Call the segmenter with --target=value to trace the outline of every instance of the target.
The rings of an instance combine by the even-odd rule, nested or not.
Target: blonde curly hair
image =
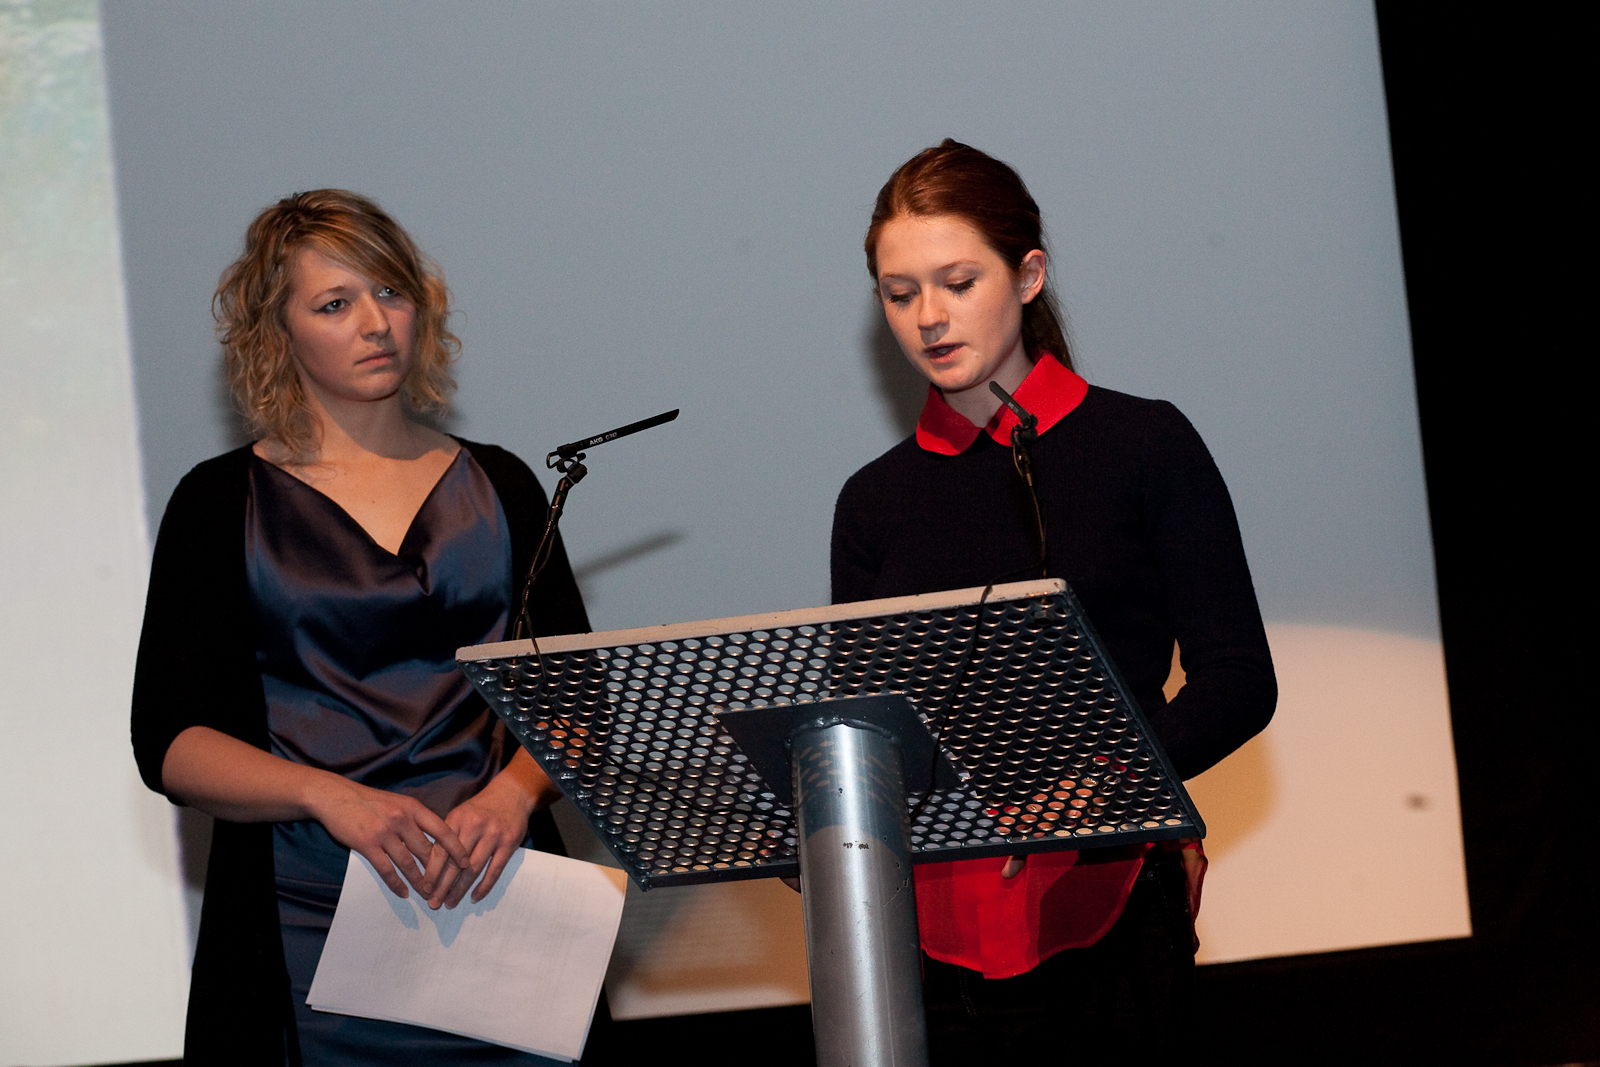
[[[294,194],[259,213],[246,232],[244,253],[223,272],[212,302],[224,354],[224,369],[236,404],[255,432],[284,446],[295,462],[309,462],[318,452],[317,430],[292,353],[292,343],[284,318],[294,255],[303,248],[313,249],[394,290],[416,306],[416,361],[401,388],[402,401],[413,411],[426,417],[444,412],[457,386],[450,371],[461,345],[447,325],[450,295],[442,274],[400,226],[371,199],[342,189],[322,189]]]

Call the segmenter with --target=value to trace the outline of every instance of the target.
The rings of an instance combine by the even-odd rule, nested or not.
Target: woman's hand
[[[365,786],[328,771],[288,761],[209,727],[193,726],[182,731],[169,746],[162,767],[162,782],[171,797],[216,817],[237,822],[319,821],[339,843],[366,857],[396,896],[406,897],[408,880],[425,898],[437,894],[439,885],[449,886],[471,854],[450,827],[415,799]]]
[[[402,898],[408,897],[407,882],[436,909],[437,901],[454,881],[471,852],[447,823],[413,797],[368,787],[324,771],[332,781],[319,783],[309,804],[311,817],[321,823],[335,840],[366,858],[393,893]]]
[[[444,820],[469,854],[465,863],[445,866],[448,878],[440,881],[429,899],[430,907],[455,907],[477,880],[471,899],[476,904],[491,892],[512,855],[527,836],[530,815],[559,798],[559,791],[525,750],[519,750],[508,765],[483,790],[451,811]],[[442,864],[450,858],[439,854],[433,858]]]

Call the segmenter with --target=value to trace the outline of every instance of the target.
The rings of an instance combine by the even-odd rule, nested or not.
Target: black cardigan
[[[1037,440],[1032,453],[1046,513],[1050,574],[1068,580],[1181,776],[1188,778],[1209,768],[1267,725],[1275,706],[1277,684],[1230,497],[1212,458],[1195,430],[1173,405],[1091,387],[1081,404]],[[1031,504],[1006,448],[984,435],[955,457],[928,452],[908,438],[849,478],[837,501],[832,542],[832,594],[838,602],[983,586],[1015,571],[1014,580],[1036,576],[1037,538]],[[1176,639],[1187,684],[1169,705],[1162,694]]]
[[[177,486],[162,519],[155,547],[133,688],[132,731],[134,753],[145,784],[162,794],[161,768],[170,743],[186,728],[202,724],[268,751],[267,711],[257,662],[244,545],[250,450],[249,445],[197,465]],[[229,1065],[300,1063],[275,895],[271,823],[235,823],[219,819],[215,823],[192,978],[185,1037],[185,1063]],[[514,455],[496,446],[461,441],[492,483],[511,532],[515,580],[524,577],[545,520],[549,502],[531,470]],[[560,540],[532,598],[535,635],[586,632],[590,626]],[[550,814],[541,811],[530,826],[537,847],[563,852]]]

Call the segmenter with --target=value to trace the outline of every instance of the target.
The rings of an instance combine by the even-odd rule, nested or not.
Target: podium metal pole
[[[792,736],[793,773],[799,829],[798,840],[817,1067],[926,1067],[928,1054],[921,990],[920,951],[900,745],[892,736],[866,724],[838,723],[803,726]]]

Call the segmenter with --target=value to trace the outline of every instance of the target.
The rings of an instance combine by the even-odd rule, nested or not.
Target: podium
[[[801,875],[818,1065],[926,1064],[912,864],[1203,836],[1203,823],[1069,587],[1057,578],[818,608],[462,648],[456,658],[469,679],[642,889],[746,878]]]

